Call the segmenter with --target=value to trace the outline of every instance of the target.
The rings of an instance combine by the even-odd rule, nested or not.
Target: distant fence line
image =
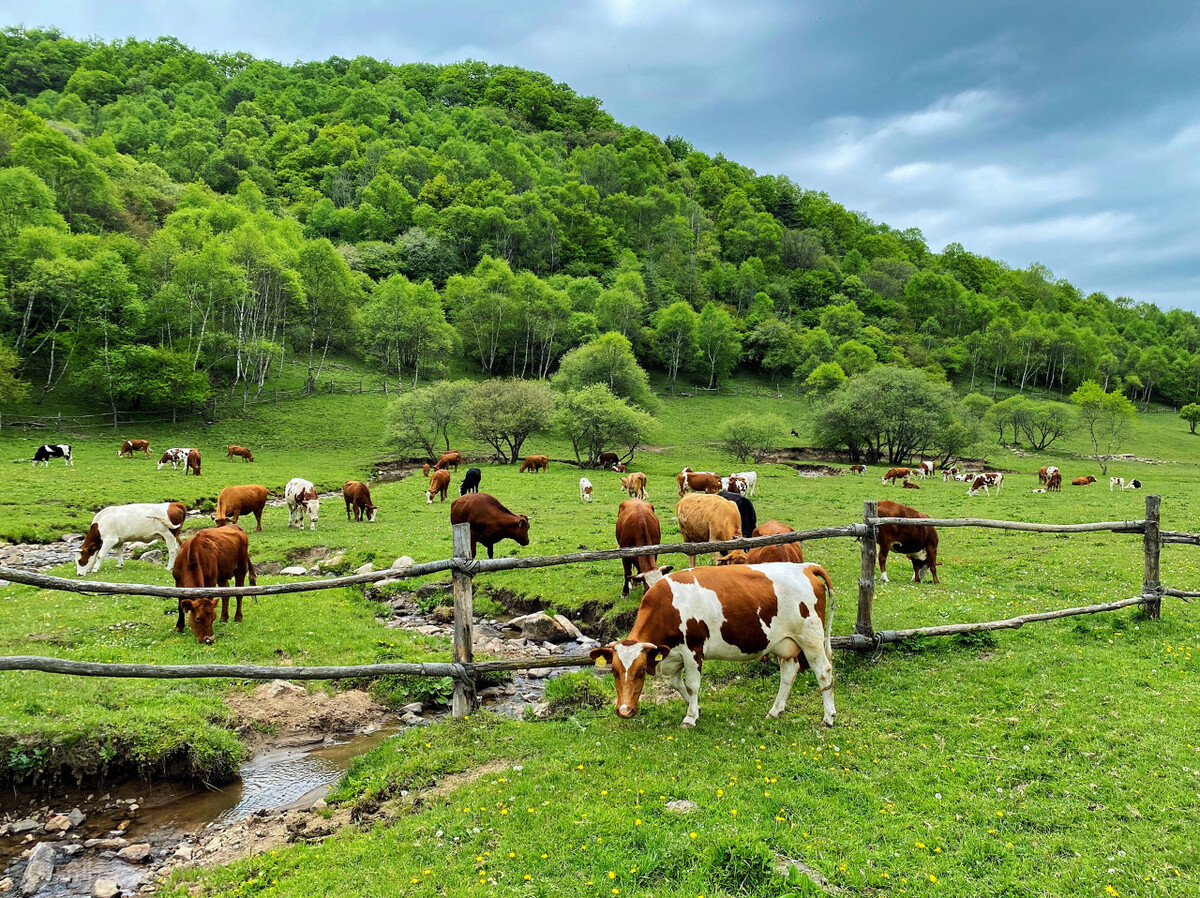
[[[194,589],[72,580],[0,566],[0,577],[28,585],[87,594],[120,594],[180,598],[271,595],[336,588],[451,571],[454,600],[453,661],[445,662],[371,664],[333,667],[291,667],[244,665],[191,665],[107,664],[32,656],[0,657],[0,670],[31,670],[72,675],[155,678],[222,677],[241,679],[287,678],[302,679],[331,679],[388,675],[451,677],[454,681],[452,712],[459,717],[477,707],[475,679],[479,673],[547,667],[587,666],[591,657],[582,655],[476,663],[473,654],[473,578],[479,574],[628,558],[649,554],[699,554],[830,538],[858,538],[861,556],[855,633],[831,638],[833,648],[862,651],[913,638],[947,636],[1021,627],[1025,624],[1142,606],[1150,619],[1158,619],[1164,595],[1189,600],[1200,593],[1164,588],[1160,581],[1160,553],[1163,542],[1200,545],[1200,534],[1160,531],[1161,496],[1148,495],[1145,520],[1051,524],[983,519],[879,518],[876,501],[865,501],[862,523],[707,543],[681,543],[520,558],[478,559],[471,557],[469,524],[452,525],[453,554],[451,558],[343,577],[259,586]],[[1123,599],[1078,607],[1037,612],[1001,620],[959,623],[875,632],[872,621],[877,551],[875,528],[882,523],[901,526],[976,527],[1040,533],[1143,533],[1144,564],[1141,594]]]

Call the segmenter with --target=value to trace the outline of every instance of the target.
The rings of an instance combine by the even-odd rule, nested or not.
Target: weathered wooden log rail
[[[469,525],[453,526],[453,558],[347,576],[260,586],[194,589],[74,580],[0,566],[0,578],[32,586],[87,594],[136,595],[170,598],[273,595],[343,587],[451,572],[455,607],[453,662],[408,662],[310,667],[239,665],[165,665],[85,662],[36,656],[0,657],[0,671],[36,671],[67,675],[165,679],[200,678],[317,680],[374,677],[385,675],[447,677],[454,679],[453,713],[459,717],[478,705],[474,682],[478,674],[529,669],[588,666],[593,662],[587,654],[506,661],[474,662],[472,631],[473,579],[480,574],[629,558],[647,554],[679,554],[692,555],[829,538],[852,538],[861,541],[861,560],[855,633],[831,638],[834,649],[864,651],[913,638],[940,637],[1003,629],[1017,629],[1028,623],[1112,611],[1141,604],[1152,619],[1158,616],[1163,595],[1189,600],[1200,593],[1164,588],[1159,581],[1159,557],[1162,543],[1200,545],[1200,534],[1159,530],[1160,496],[1146,496],[1146,519],[1140,520],[1051,524],[983,519],[879,518],[875,501],[864,502],[863,522],[773,535],[703,543],[667,543],[644,547],[575,552],[555,556],[491,559],[470,558]],[[876,559],[875,527],[882,523],[902,526],[973,527],[1040,533],[1069,533],[1108,532],[1142,534],[1145,560],[1141,595],[1110,602],[1028,614],[1002,620],[960,623],[874,632],[872,621]]]

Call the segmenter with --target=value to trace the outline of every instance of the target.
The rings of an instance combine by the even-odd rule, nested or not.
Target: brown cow
[[[537,473],[541,471],[548,472],[549,458],[543,455],[532,455],[527,456],[519,470],[519,473],[530,471]]]
[[[715,494],[721,491],[721,478],[714,473],[708,472],[694,472],[686,470],[677,474],[677,480],[680,498],[691,492]]]
[[[176,587],[185,588],[227,587],[232,576],[237,587],[243,586],[248,574],[250,585],[256,585],[256,571],[248,555],[248,538],[244,530],[234,524],[201,530],[183,543],[172,569]],[[179,599],[176,631],[184,633],[184,618],[187,614],[189,627],[201,643],[210,645],[214,643],[213,626],[215,615],[215,599],[209,598]],[[223,596],[220,622],[228,622],[229,596]],[[234,622],[242,621],[242,596],[238,595]]]
[[[648,498],[646,475],[641,472],[634,472],[620,478],[621,488],[626,491],[631,498],[646,499]]]
[[[629,548],[659,544],[661,540],[660,523],[651,504],[636,498],[631,498],[620,503],[616,525],[616,536],[618,547]],[[632,583],[632,573],[635,566],[639,572],[638,577],[647,590],[653,585],[651,571],[663,576],[673,570],[671,565],[658,566],[656,553],[622,559],[623,583],[622,596],[628,596]]]
[[[149,448],[150,444],[149,440],[139,439],[126,440],[118,453],[118,458],[128,455],[131,458],[135,452],[142,451],[148,459],[150,456]]]
[[[865,476],[866,466],[862,464],[854,464],[849,467],[850,472],[861,476]]]
[[[939,583],[936,567],[941,563],[937,561],[938,535],[935,527],[928,525],[915,526],[888,524],[876,525],[875,537],[878,547],[878,555],[882,582],[888,582],[886,563],[889,552],[895,550],[905,555],[911,560],[914,570],[913,582],[919,582],[926,571],[931,572],[934,585]],[[910,507],[885,499],[877,504],[877,516],[883,518],[926,518],[930,517]]]
[[[426,491],[427,500],[427,504],[432,504],[433,495],[440,495],[440,499],[443,503],[446,499],[451,476],[449,470],[443,469],[433,471],[429,484]]]
[[[197,476],[201,476],[201,455],[199,450],[195,449],[190,449],[186,461],[185,475],[191,473]]]
[[[913,473],[911,469],[906,467],[894,467],[889,469],[882,479],[882,483],[887,484],[890,480],[893,487],[898,479],[906,482],[909,476]]]
[[[529,521],[526,515],[513,514],[490,494],[479,492],[460,497],[451,503],[451,524],[470,523],[472,557],[476,554],[477,544],[481,543],[488,549],[488,558],[493,558],[494,545],[505,538],[512,539],[523,547],[529,545]]]
[[[611,467],[619,463],[619,457],[616,453],[608,452],[602,452],[598,458],[598,466],[602,468],[607,467]]]
[[[1046,489],[1049,491],[1061,492],[1061,488],[1062,476],[1060,471],[1056,470],[1051,474],[1049,475],[1046,484]]]
[[[422,468],[422,475],[428,478],[432,469],[431,464],[425,463]]]
[[[1097,478],[1092,475],[1088,475],[1072,479],[1072,485],[1077,486],[1086,486],[1091,484],[1097,482]]]
[[[803,556],[802,545],[798,542],[784,544],[756,547],[748,550],[748,563],[757,564],[777,562],[798,563],[803,563]],[[793,528],[776,520],[771,519],[753,530],[751,535],[755,537],[794,532]]]
[[[906,489],[915,490],[919,490],[920,486],[915,483],[906,480],[902,484],[902,488]]]
[[[732,540],[742,536],[741,518],[737,505],[719,496],[695,493],[684,497],[676,504],[676,516],[685,542],[703,542]],[[716,552],[713,556],[715,565],[745,564],[747,560],[746,551],[739,549],[734,549],[724,553]],[[689,568],[695,567],[695,556],[689,556]]]
[[[253,462],[254,460],[252,453],[248,448],[236,445],[229,445],[227,451],[227,460],[232,460],[235,456],[243,458],[247,462]]]
[[[434,467],[435,470],[448,469],[452,467],[456,473],[459,465],[463,463],[462,457],[459,451],[455,450],[451,450],[441,455],[438,459]]]
[[[262,532],[261,520],[268,495],[267,487],[255,484],[225,487],[219,494],[216,507],[215,522],[218,527],[228,523],[237,524],[239,517],[244,514],[253,514],[257,523],[256,532]]]
[[[345,501],[348,521],[350,521],[352,508],[354,521],[361,522],[365,518],[367,522],[375,522],[377,507],[372,503],[369,488],[365,483],[358,481],[346,481],[343,488],[343,496]],[[443,491],[443,502],[445,493]]]

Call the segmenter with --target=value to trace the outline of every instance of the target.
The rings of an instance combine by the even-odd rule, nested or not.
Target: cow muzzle
[[[626,719],[633,718],[637,713],[637,706],[631,707],[627,704],[622,704],[617,708],[617,712],[620,717]]]

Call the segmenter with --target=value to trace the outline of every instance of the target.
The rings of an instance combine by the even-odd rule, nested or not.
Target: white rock
[[[304,576],[307,572],[303,566],[295,565],[284,568],[280,571],[280,575],[297,576]]]
[[[117,852],[117,857],[128,862],[135,863],[143,863],[149,859],[151,852],[151,846],[147,843],[138,843],[126,847]]]
[[[181,860],[189,861],[193,858],[194,850],[193,846],[186,844],[182,844],[177,846],[174,853],[174,857]]]
[[[694,802],[687,800],[674,800],[665,805],[666,809],[675,813],[684,814],[690,814],[698,809],[698,805]]]
[[[355,570],[354,573],[358,575],[374,572],[374,567],[372,563],[368,562]]]
[[[397,568],[411,566],[415,564],[415,560],[408,556],[401,556],[392,563],[391,568]]]
[[[55,858],[55,852],[53,846],[47,842],[41,842],[34,847],[30,855],[21,884],[22,895],[32,895],[53,878]]]
[[[553,619],[570,635],[572,639],[578,640],[583,637],[582,632],[567,618],[564,615],[556,614]]]
[[[419,714],[423,711],[423,704],[420,702],[414,702],[403,706],[400,710],[403,712]]]
[[[91,893],[92,898],[117,898],[121,893],[121,889],[115,880],[101,878],[97,880],[93,885]]]
[[[270,684],[267,694],[269,698],[275,698],[283,694],[296,695],[304,695],[307,691],[305,687],[280,679],[276,679]]]
[[[49,819],[45,825],[46,832],[64,832],[70,829],[72,826],[70,819],[65,815],[61,814],[56,814]]]

